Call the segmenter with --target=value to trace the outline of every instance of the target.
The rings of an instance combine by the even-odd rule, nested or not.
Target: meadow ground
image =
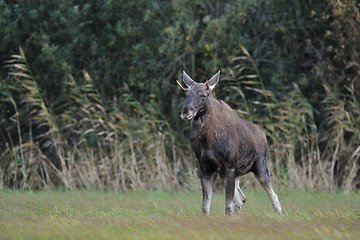
[[[66,192],[61,191],[47,192],[27,192],[3,190],[0,194],[0,239],[189,239],[321,239],[360,239],[360,193],[343,194],[339,193],[318,193],[302,191],[277,191],[284,210],[282,216],[277,216],[273,211],[269,200],[263,190],[253,191],[244,191],[247,201],[240,215],[228,217],[223,215],[224,193],[214,193],[211,209],[211,215],[207,217],[201,215],[201,192],[177,192],[169,193],[156,191],[148,192],[119,193],[113,192]]]

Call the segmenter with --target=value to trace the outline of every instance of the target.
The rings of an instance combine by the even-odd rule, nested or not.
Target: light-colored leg
[[[206,215],[209,215],[211,202],[212,194],[212,181],[211,177],[207,178],[201,178],[201,182],[203,195],[202,208],[202,213]]]
[[[235,213],[239,213],[240,212],[242,207],[246,200],[246,198],[242,191],[241,192],[240,185],[240,180],[238,177],[235,181],[235,185],[234,200],[234,211]]]
[[[281,215],[281,205],[279,201],[278,197],[273,190],[267,173],[266,175],[262,176],[257,176],[257,178],[270,199],[272,203],[272,205],[274,209],[277,214]]]
[[[270,199],[272,203],[274,209],[277,214],[281,215],[281,205],[279,201],[278,197],[273,190],[271,186],[271,185],[264,187],[263,185],[263,187]]]
[[[234,169],[230,169],[226,174],[225,181],[225,215],[231,215],[233,212],[233,205],[235,189],[235,171]]]
[[[257,163],[256,170],[254,173],[257,179],[261,184],[271,201],[274,209],[277,214],[281,215],[281,206],[278,197],[273,190],[268,172],[265,161],[265,157],[264,156],[260,156],[260,158],[258,162]]]

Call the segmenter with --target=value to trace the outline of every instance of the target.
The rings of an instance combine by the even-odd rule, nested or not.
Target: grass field
[[[38,192],[0,191],[0,239],[189,239],[340,239],[360,239],[360,193],[352,193],[347,195],[339,193],[318,193],[299,191],[280,191],[278,195],[283,207],[283,216],[274,215],[270,202],[264,192],[260,191],[244,191],[247,201],[240,215],[228,217],[223,215],[224,194],[218,193],[214,195],[211,210],[211,215],[207,217],[201,215],[201,192],[178,192],[170,193],[160,192],[110,193],[94,192]]]

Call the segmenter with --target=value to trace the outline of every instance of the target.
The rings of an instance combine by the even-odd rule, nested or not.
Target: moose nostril
[[[182,110],[180,117],[184,120],[188,120],[188,121],[192,119],[194,115],[193,113],[193,109],[191,107],[185,106]]]

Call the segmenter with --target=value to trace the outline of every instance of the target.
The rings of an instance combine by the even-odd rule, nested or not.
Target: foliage
[[[203,81],[221,68],[223,78],[215,90],[216,97],[224,100],[237,110],[241,116],[257,123],[266,131],[269,143],[268,164],[275,183],[281,186],[293,185],[302,188],[351,191],[360,187],[359,114],[360,70],[358,61],[360,52],[359,9],[354,1],[285,1],[281,0],[177,1],[73,1],[42,1],[34,3],[27,1],[1,1],[0,34],[3,38],[0,48],[0,54],[7,67],[0,69],[0,132],[2,140],[0,144],[0,184],[8,187],[38,189],[62,186],[68,189],[91,188],[128,190],[142,188],[188,188],[196,174],[195,161],[186,137],[188,129],[178,116],[182,99],[182,94],[175,83],[184,68],[196,81]]]

